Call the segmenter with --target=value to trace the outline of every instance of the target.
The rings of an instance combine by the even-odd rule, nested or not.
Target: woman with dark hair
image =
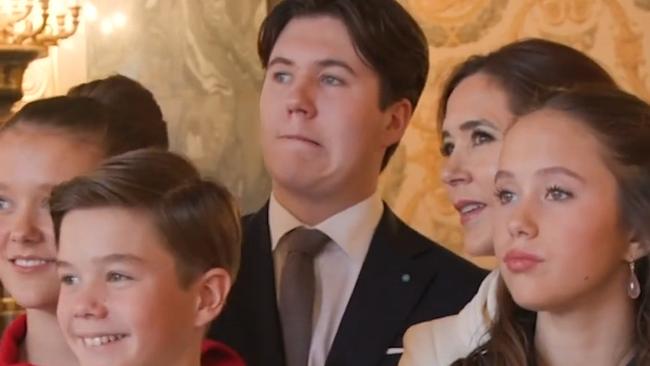
[[[490,329],[490,339],[464,359],[456,361],[453,365],[484,365],[515,366],[538,365],[650,365],[650,315],[648,271],[648,253],[650,246],[650,105],[634,96],[613,88],[601,90],[592,88],[559,92],[534,111],[521,117],[506,136],[495,181],[497,201],[494,243],[503,281],[499,285],[496,317]]]
[[[509,44],[486,55],[472,56],[454,70],[443,87],[438,112],[438,126],[441,133],[441,152],[445,159],[442,174],[450,199],[459,213],[464,233],[464,245],[466,253],[476,256],[494,254],[493,241],[494,179],[503,137],[519,115],[545,101],[555,90],[581,84],[595,84],[615,86],[615,82],[599,64],[584,54],[570,47],[542,39],[528,39]],[[483,283],[474,299],[457,315],[419,324],[409,329],[404,338],[404,354],[400,362],[400,366],[446,365],[467,354],[486,339],[485,335],[495,312],[495,295],[498,272],[494,271]]]

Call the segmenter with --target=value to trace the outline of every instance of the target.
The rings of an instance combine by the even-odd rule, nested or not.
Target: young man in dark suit
[[[377,190],[379,176],[403,135],[426,82],[429,67],[427,39],[412,17],[394,0],[284,0],[271,11],[260,28],[258,50],[266,75],[260,99],[262,144],[265,163],[272,178],[272,196],[260,211],[244,218],[244,241],[240,274],[230,296],[227,308],[209,334],[239,350],[249,365],[328,366],[396,365],[400,355],[402,335],[408,326],[421,321],[458,312],[474,293],[486,273],[409,228],[383,203]]]

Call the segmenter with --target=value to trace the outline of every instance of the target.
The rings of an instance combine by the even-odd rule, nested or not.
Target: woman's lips
[[[485,203],[479,201],[463,200],[455,202],[454,206],[459,213],[460,214],[461,222],[464,225],[468,223],[473,220],[480,215],[487,206]]]

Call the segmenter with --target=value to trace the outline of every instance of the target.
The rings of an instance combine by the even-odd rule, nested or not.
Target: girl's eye
[[[328,85],[335,86],[340,86],[345,84],[343,80],[337,77],[330,75],[323,75],[321,78],[321,82]]]
[[[129,276],[116,272],[109,272],[106,276],[107,281],[110,282],[119,282],[123,281],[132,280],[133,278]]]
[[[477,146],[494,141],[495,139],[492,135],[486,132],[478,130],[474,130],[476,131],[473,131],[471,137],[473,146]]]
[[[550,200],[553,201],[564,201],[573,198],[573,194],[572,193],[557,186],[551,186],[553,187],[548,188],[545,195],[545,198]]]
[[[79,278],[76,276],[68,274],[63,274],[65,275],[60,276],[60,282],[64,285],[68,285],[68,286],[76,284],[80,283],[79,282]]]
[[[0,211],[2,210],[6,210],[10,208],[10,201],[3,197],[0,197]]]
[[[440,149],[440,152],[443,157],[449,157],[452,153],[454,148],[454,144],[450,142],[443,142],[443,143]]]
[[[499,202],[503,205],[505,205],[511,202],[516,198],[514,193],[508,190],[504,189],[500,189],[498,188],[495,193],[495,196]]]

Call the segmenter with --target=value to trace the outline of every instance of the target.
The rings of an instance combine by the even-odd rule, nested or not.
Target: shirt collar
[[[304,224],[279,203],[272,193],[269,205],[269,221],[271,237],[272,250],[276,249],[281,238],[290,231],[301,226],[318,229],[324,233],[343,250],[356,262],[363,263],[375,230],[383,213],[384,207],[379,193],[375,191],[371,196],[326,219],[313,227]]]

